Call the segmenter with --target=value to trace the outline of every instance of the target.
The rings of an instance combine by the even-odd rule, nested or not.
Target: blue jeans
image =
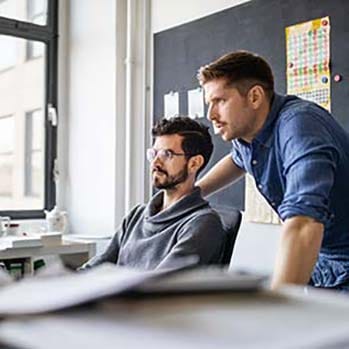
[[[338,285],[333,287],[326,287],[314,286],[312,279],[311,279],[308,284],[308,285],[313,287],[317,289],[330,290],[337,291],[340,293],[349,293],[349,281]]]

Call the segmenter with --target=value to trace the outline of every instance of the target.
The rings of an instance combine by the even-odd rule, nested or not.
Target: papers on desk
[[[41,241],[40,237],[19,236],[8,236],[4,237],[0,237],[0,249],[14,248],[29,247],[39,247],[43,245],[42,241]]]
[[[0,238],[0,250],[11,248],[37,247],[59,245],[62,241],[62,233],[56,232],[49,232],[51,233],[38,234],[26,236],[8,236]]]
[[[194,269],[189,275],[187,271],[153,272],[143,272],[107,264],[79,273],[74,273],[52,278],[30,278],[11,284],[0,289],[0,315],[21,314],[30,314],[54,311],[112,296],[158,292],[195,292],[212,290],[216,291],[239,290],[256,290],[261,286],[262,278],[254,276],[239,276],[235,274],[218,271],[215,277],[211,269],[211,279],[203,280],[204,272],[196,279]]]
[[[61,244],[62,242],[62,233],[58,232],[46,232],[48,233],[44,233],[39,236],[44,246],[56,246]]]

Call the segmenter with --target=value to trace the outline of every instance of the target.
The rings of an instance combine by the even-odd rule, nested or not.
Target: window
[[[27,41],[26,50],[26,59],[29,60],[36,58],[38,58],[44,56],[45,50],[45,45],[39,42],[35,41]]]
[[[43,181],[44,165],[44,153],[43,149],[44,143],[44,122],[42,110],[38,110],[26,113],[25,142],[25,191],[25,195],[29,197],[43,197],[43,187],[44,179]]]
[[[5,116],[0,118],[0,198],[6,198],[12,196],[13,169],[14,142],[14,121],[12,116]]]
[[[0,72],[7,69],[14,67],[16,64],[17,49],[16,44],[11,38],[3,35],[0,35],[0,53],[1,51],[0,58]]]
[[[56,124],[50,122],[48,111],[54,112],[57,104],[57,42],[58,0],[23,0],[19,1],[7,0],[0,0],[0,92],[1,96],[0,111],[0,215],[9,215],[13,218],[37,218],[44,217],[44,210],[53,208],[55,201],[55,188],[53,178],[53,171],[56,154]]]
[[[46,25],[48,14],[48,7],[47,9],[48,2],[51,2],[51,0],[0,0],[0,16],[20,21],[24,21],[34,23],[42,26]]]
[[[27,0],[27,17],[28,21],[32,22],[39,25],[46,25],[46,0]],[[40,57],[44,55],[44,46],[41,42],[29,41],[27,43],[27,48],[26,56],[27,60],[28,60]]]
[[[27,0],[27,17],[28,21],[41,25],[45,25],[46,23],[46,17],[47,9],[46,11],[47,4],[47,0]]]

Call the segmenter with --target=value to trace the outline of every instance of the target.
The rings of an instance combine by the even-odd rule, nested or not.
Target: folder
[[[53,277],[31,277],[0,288],[0,315],[33,314],[60,310],[109,297],[165,293],[170,293],[234,291],[255,291],[261,288],[264,277],[250,274],[240,275],[227,271],[210,269],[208,273],[203,269],[198,270],[141,271],[109,264],[105,264],[82,272],[71,272],[64,275]]]

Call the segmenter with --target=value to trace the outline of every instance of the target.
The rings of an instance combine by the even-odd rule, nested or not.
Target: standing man
[[[175,117],[170,120],[164,119],[157,123],[152,130],[154,141],[153,147],[146,152],[151,165],[153,184],[159,190],[146,205],[138,205],[130,211],[123,221],[105,252],[87,262],[81,269],[92,267],[107,262],[144,270],[165,269],[177,269],[187,266],[217,264],[221,263],[225,240],[225,233],[219,216],[201,196],[200,188],[194,186],[197,175],[207,165],[213,150],[213,146],[208,128],[193,120],[188,117]]]
[[[314,286],[349,290],[349,135],[326,110],[315,104],[293,96],[282,96],[275,93],[273,75],[270,67],[264,59],[255,54],[243,51],[238,51],[226,55],[199,69],[198,78],[205,91],[205,98],[208,105],[208,118],[223,140],[232,142],[231,153],[223,158],[196,184],[201,187],[204,197],[230,184],[247,172],[254,177],[257,188],[283,221],[282,235],[277,254],[272,281],[272,289],[286,283],[303,284],[309,283]]]

